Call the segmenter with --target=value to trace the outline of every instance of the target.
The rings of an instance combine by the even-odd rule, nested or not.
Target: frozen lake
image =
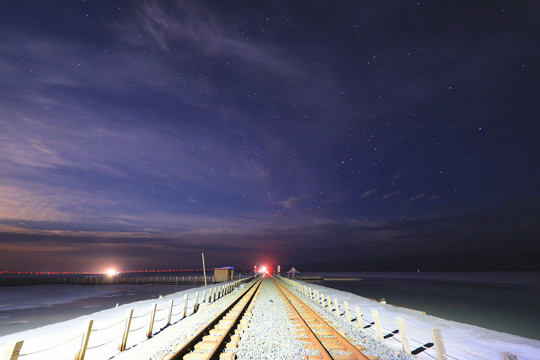
[[[154,299],[194,287],[194,285],[167,285],[159,284],[139,285],[117,284],[115,285],[43,285],[4,287],[0,288],[0,336],[5,335],[71,319],[121,305],[141,300]]]
[[[534,339],[540,340],[540,273],[534,272],[485,272],[480,273],[327,273],[322,275],[333,277],[361,277],[362,281],[325,281],[324,286],[356,294],[364,297],[379,300],[384,297],[388,303],[417,310],[425,311],[429,315]]]

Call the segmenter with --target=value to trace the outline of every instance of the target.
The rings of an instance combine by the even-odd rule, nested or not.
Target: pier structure
[[[393,320],[380,315],[377,309],[361,309],[356,305],[353,314],[347,301],[339,301],[323,294],[320,287],[311,288],[309,283],[276,276],[253,276],[248,278],[228,282],[188,298],[186,293],[183,302],[177,303],[171,298],[167,304],[153,303],[149,311],[140,315],[129,308],[124,319],[110,320],[112,324],[100,324],[90,318],[85,321],[80,333],[73,337],[46,348],[25,350],[24,340],[14,341],[7,347],[4,359],[16,360],[22,357],[26,360],[37,354],[38,358],[64,358],[73,353],[76,360],[107,358],[118,360],[139,358],[143,351],[159,351],[159,359],[166,360],[184,359],[189,360],[233,360],[246,346],[251,349],[250,358],[258,358],[257,351],[266,351],[261,345],[265,339],[257,339],[258,331],[253,308],[266,310],[268,301],[272,303],[279,300],[287,315],[280,320],[272,311],[262,317],[272,317],[272,323],[288,323],[297,338],[304,348],[307,360],[382,360],[377,353],[386,354],[384,359],[394,359],[387,356],[389,351],[397,355],[399,359],[415,359],[434,358],[438,360],[485,358],[447,340],[440,328],[431,328],[429,333],[407,326],[404,318],[400,316]],[[509,352],[502,352],[499,357],[503,360],[517,360],[518,357]],[[157,349],[154,340],[165,337],[167,346]],[[267,293],[263,304],[257,302],[265,285]],[[115,329],[113,333],[105,338],[94,334]],[[187,329],[190,325],[189,318],[198,316],[204,317],[194,320],[195,327]],[[396,351],[394,342],[400,343],[401,356]],[[175,335],[183,332],[190,335],[186,337]],[[374,339],[367,342],[363,340],[366,336]],[[60,350],[50,357],[50,351]],[[66,350],[66,344],[71,344],[70,350]],[[261,353],[261,359],[269,354]],[[144,338],[137,334],[144,332]],[[291,340],[282,338],[283,342]]]
[[[92,285],[125,284],[158,284],[181,285],[204,285],[205,281],[211,284],[218,283],[235,279],[240,279],[248,276],[241,274],[237,274],[233,277],[232,273],[227,277],[220,276],[216,278],[213,276],[205,278],[204,276],[190,275],[175,276],[177,275],[159,276],[143,275],[139,276],[127,275],[115,275],[113,276],[104,274],[71,276],[8,276],[6,275],[0,276],[0,287],[5,286],[19,286],[32,285],[55,284],[69,284]]]

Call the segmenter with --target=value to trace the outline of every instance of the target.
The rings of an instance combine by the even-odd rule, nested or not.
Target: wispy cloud
[[[425,197],[425,194],[420,194],[415,196],[414,196],[404,201],[403,200],[403,204],[407,204],[416,201]]]
[[[401,192],[402,191],[397,191],[395,192],[387,193],[382,196],[381,198],[382,200],[386,200],[390,198],[400,194]]]
[[[138,13],[142,27],[150,34],[162,50],[169,51],[173,48],[196,49],[203,51],[208,55],[217,56],[230,56],[247,62],[262,65],[274,71],[286,72],[291,70],[291,65],[286,62],[283,57],[276,53],[276,49],[271,49],[260,44],[256,45],[246,39],[247,35],[241,36],[237,32],[233,35],[226,26],[231,24],[221,24],[225,19],[219,17],[211,7],[205,6],[201,1],[175,1],[171,7],[171,2],[146,1],[140,3]]]
[[[242,228],[240,219],[212,223],[215,227],[202,230],[160,233],[153,230],[143,231],[94,231],[25,229],[20,225],[6,225],[0,227],[0,263],[11,269],[18,269],[29,255],[46,260],[26,264],[29,269],[49,270],[56,258],[66,257],[74,260],[72,266],[78,270],[94,270],[107,262],[126,263],[133,267],[177,267],[179,255],[184,259],[183,268],[199,264],[201,249],[210,258],[225,261],[236,258],[235,262],[250,267],[250,259],[274,256],[283,264],[294,264],[301,266],[308,263],[310,258],[320,258],[321,253],[333,255],[329,258],[340,259],[341,265],[337,263],[333,265],[357,268],[363,264],[371,268],[380,268],[381,259],[402,266],[417,268],[419,263],[434,266],[452,266],[456,255],[466,249],[470,250],[468,243],[473,238],[480,251],[474,251],[474,261],[489,262],[492,256],[502,256],[508,248],[509,231],[523,239],[518,250],[533,254],[540,215],[538,209],[525,208],[516,211],[516,206],[476,212],[465,212],[447,216],[423,218],[405,221],[360,221],[356,220],[336,222],[327,220],[315,223],[293,221],[286,226],[272,226],[250,223],[249,218]],[[439,264],[428,260],[438,253],[437,262],[446,262]],[[192,218],[185,220],[207,222],[213,220]],[[243,263],[237,259],[240,254],[247,260]],[[533,265],[533,259],[530,255],[526,260]],[[139,221],[134,217],[127,221]],[[516,228],[507,226],[521,224]],[[357,254],[371,254],[363,257]]]
[[[366,190],[362,195],[361,198],[366,198],[371,196],[375,194],[377,191],[376,189]]]

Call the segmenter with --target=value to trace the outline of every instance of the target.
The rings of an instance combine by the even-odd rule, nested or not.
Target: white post
[[[501,360],[518,360],[517,357],[517,356],[507,352],[505,352],[500,354],[501,356]]]
[[[184,299],[184,304],[183,317],[184,319],[187,315],[188,299],[188,294],[185,294]]]
[[[85,329],[82,336],[81,346],[79,350],[76,355],[76,360],[84,360],[85,355],[87,348],[88,343],[90,334],[91,334],[91,329],[93,324],[93,320],[89,319],[84,322],[84,329]]]
[[[20,341],[13,341],[9,343],[5,353],[4,358],[6,360],[17,360],[24,341],[22,340],[18,340]]]
[[[321,292],[320,297],[319,301],[320,303],[323,307],[325,306],[324,302],[325,300],[324,293],[322,293]]]
[[[376,309],[372,309],[372,313],[376,329],[377,337],[379,339],[384,339],[384,337],[382,333],[382,330],[379,315],[377,310]]]
[[[332,311],[331,300],[330,296],[327,296],[327,303],[328,305],[327,309],[330,313]]]
[[[167,321],[167,325],[166,326],[170,325],[173,311],[174,304],[174,300],[172,299],[170,299],[169,304],[169,309]]]
[[[355,306],[355,309],[357,320],[358,325],[360,329],[363,329],[363,323],[361,313],[360,307],[359,306]]]
[[[123,333],[121,342],[118,349],[120,351],[124,351],[126,348],[127,340],[129,332],[131,321],[132,319],[133,309],[128,309],[126,313],[126,319]]]
[[[212,303],[212,288],[209,289],[208,303]]]
[[[216,300],[216,291],[217,291],[215,287],[213,289],[213,298],[212,302],[215,302]]]
[[[411,355],[411,352],[408,337],[406,328],[405,323],[403,317],[396,317],[398,325],[399,333],[401,338],[402,346],[403,350],[406,354]]]
[[[313,296],[313,292],[311,287],[309,287],[309,297],[311,300]]]
[[[445,348],[442,337],[442,334],[440,330],[441,329],[433,328],[431,330],[434,345],[437,357],[438,360],[447,360],[447,358]]]
[[[349,321],[350,323],[351,320],[349,308],[348,302],[346,301],[344,301],[345,314],[347,321]]]
[[[337,315],[340,316],[339,311],[339,306],[337,298],[334,298],[334,302],[335,310]]]
[[[199,292],[196,292],[195,299],[194,307],[193,309],[193,313],[196,313],[198,310],[199,305],[198,304]]]
[[[203,291],[202,299],[202,303],[205,303],[206,301],[206,290]]]
[[[158,303],[152,303],[151,306],[150,316],[150,320],[148,330],[146,335],[148,339],[149,338],[152,337],[154,321],[156,312],[157,304]]]

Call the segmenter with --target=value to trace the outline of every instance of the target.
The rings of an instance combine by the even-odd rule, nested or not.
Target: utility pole
[[[207,282],[206,273],[205,264],[204,253],[202,253],[202,258],[203,270],[204,278],[205,286],[207,286]]]

